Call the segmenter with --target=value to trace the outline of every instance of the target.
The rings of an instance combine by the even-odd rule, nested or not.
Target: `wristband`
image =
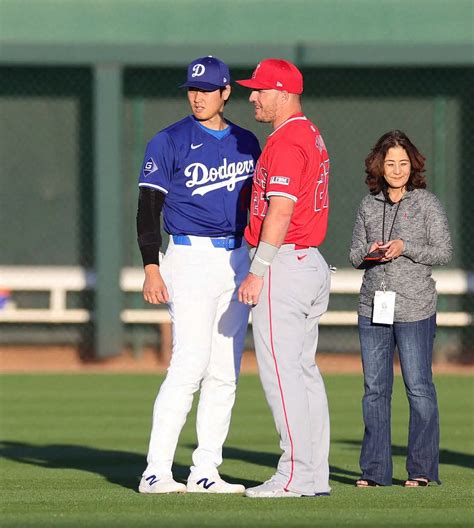
[[[272,262],[279,249],[279,248],[268,243],[260,240],[258,247],[251,264],[249,272],[262,278],[267,270]]]

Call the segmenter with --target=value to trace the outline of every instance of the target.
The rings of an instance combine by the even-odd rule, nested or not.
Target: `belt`
[[[294,244],[294,248],[295,250],[306,249],[310,249],[308,248],[312,246],[310,246],[304,245]]]
[[[287,244],[282,244],[281,248],[286,249],[292,249],[297,250],[313,248],[317,248],[317,246],[300,245],[300,244],[289,243]],[[255,249],[257,247],[255,246],[250,246],[251,249]]]
[[[308,249],[312,247],[316,247],[317,246],[312,246],[297,244],[293,243],[289,243],[287,244],[282,244],[282,247],[285,249],[292,249],[297,250]]]
[[[225,237],[201,237],[204,239],[210,240],[212,244],[215,248],[222,248],[228,251],[240,248],[243,242],[243,238],[244,237],[240,236],[229,235]],[[193,246],[192,241],[188,235],[172,235],[172,237],[174,244],[178,245]]]

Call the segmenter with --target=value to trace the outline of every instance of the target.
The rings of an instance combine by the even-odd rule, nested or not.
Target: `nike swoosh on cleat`
[[[202,146],[203,144],[202,142],[201,144],[196,144],[198,145],[191,144],[190,146],[192,150],[193,148],[193,150],[198,148]]]
[[[304,259],[306,256],[307,258],[307,254],[299,256],[297,256],[297,259],[300,261]]]

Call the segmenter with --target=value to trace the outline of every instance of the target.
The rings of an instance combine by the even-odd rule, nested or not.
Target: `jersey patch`
[[[146,177],[155,172],[159,169],[152,157],[150,157],[146,162],[144,165],[143,169],[143,173],[144,177]]]
[[[288,177],[278,176],[274,176],[270,178],[270,183],[281,184],[279,185],[284,185],[288,186],[290,182],[290,178]]]

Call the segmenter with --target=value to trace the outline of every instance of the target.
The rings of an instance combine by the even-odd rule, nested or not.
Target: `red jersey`
[[[295,207],[284,243],[292,243],[303,246],[319,246],[324,240],[327,229],[329,206],[328,186],[329,176],[329,157],[322,137],[317,127],[302,114],[298,113],[292,116],[278,127],[270,135],[256,166],[253,178],[252,195],[250,206],[250,222],[245,231],[245,237],[250,246],[258,246],[262,225],[271,196],[283,196],[295,201]]]

